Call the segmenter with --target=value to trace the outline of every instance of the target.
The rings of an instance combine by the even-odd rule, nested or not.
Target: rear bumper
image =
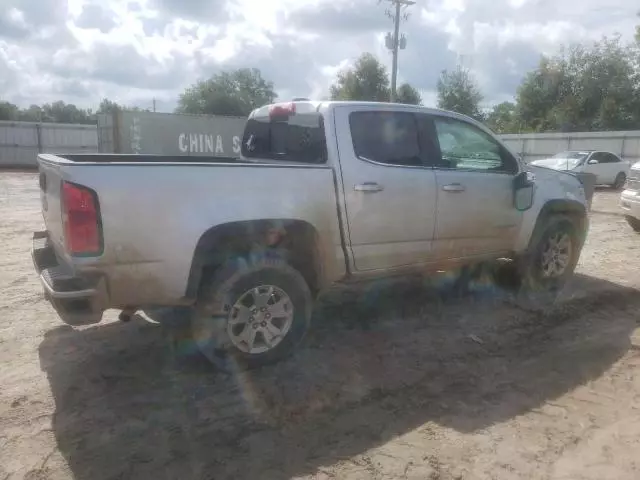
[[[624,214],[635,218],[640,220],[640,193],[633,190],[624,190],[621,195],[620,200],[620,206]]]
[[[48,238],[48,233],[44,232],[34,232],[33,236],[31,253],[35,269],[39,276],[46,298],[50,302],[64,322],[70,325],[76,326],[94,324],[100,322],[103,312],[106,307],[108,295],[104,279],[100,276],[82,276],[75,274],[71,268],[60,263]]]

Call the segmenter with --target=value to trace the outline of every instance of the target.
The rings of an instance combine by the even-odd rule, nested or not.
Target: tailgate
[[[49,236],[49,240],[53,245],[56,252],[60,253],[64,252],[64,246],[63,229],[61,205],[61,195],[62,175],[60,166],[50,163],[38,160],[40,193],[42,213]]]

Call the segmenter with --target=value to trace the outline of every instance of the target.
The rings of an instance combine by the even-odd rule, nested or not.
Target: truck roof
[[[281,102],[265,105],[253,111],[248,118],[263,116],[269,116],[274,110],[279,111],[293,113],[306,113],[319,112],[323,107],[328,108],[339,106],[355,106],[376,107],[385,109],[396,110],[400,109],[407,110],[418,111],[429,114],[434,114],[469,120],[478,123],[477,121],[465,115],[446,110],[415,105],[386,102],[362,101],[313,100],[306,99],[302,100],[297,99],[293,101]]]

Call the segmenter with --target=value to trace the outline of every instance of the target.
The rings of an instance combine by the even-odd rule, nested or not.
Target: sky
[[[385,34],[392,29],[392,22],[385,14],[389,0],[127,0],[0,0],[0,98],[24,107],[59,100],[94,109],[103,97],[126,105],[150,108],[155,98],[158,111],[173,111],[179,94],[191,84],[225,70],[247,67],[259,68],[265,78],[273,82],[280,99],[287,100],[296,97],[322,98],[326,96],[337,72],[350,66],[363,51],[374,53],[390,70],[391,55],[384,45]],[[537,65],[541,54],[555,54],[562,43],[585,43],[618,33],[630,40],[639,22],[637,2],[630,0],[584,0],[580,3],[563,0],[416,0],[401,28],[408,41],[399,58],[399,82],[408,82],[420,90],[425,106],[436,105],[435,87],[440,72],[461,63],[474,73],[488,105],[512,99],[523,76]]]

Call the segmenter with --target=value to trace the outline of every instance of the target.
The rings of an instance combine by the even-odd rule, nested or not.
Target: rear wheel
[[[622,172],[620,172],[616,177],[613,185],[612,185],[614,189],[619,190],[623,188],[625,184],[626,180],[626,174]]]
[[[192,321],[193,338],[203,354],[216,365],[232,361],[242,367],[252,368],[273,363],[290,355],[303,338],[309,326],[311,313],[311,293],[302,275],[285,262],[277,258],[262,257],[256,260],[238,259],[229,261],[214,273],[202,289],[195,308]]]
[[[632,228],[635,232],[640,232],[640,220],[634,217],[627,215],[626,214],[625,218],[627,222]]]

